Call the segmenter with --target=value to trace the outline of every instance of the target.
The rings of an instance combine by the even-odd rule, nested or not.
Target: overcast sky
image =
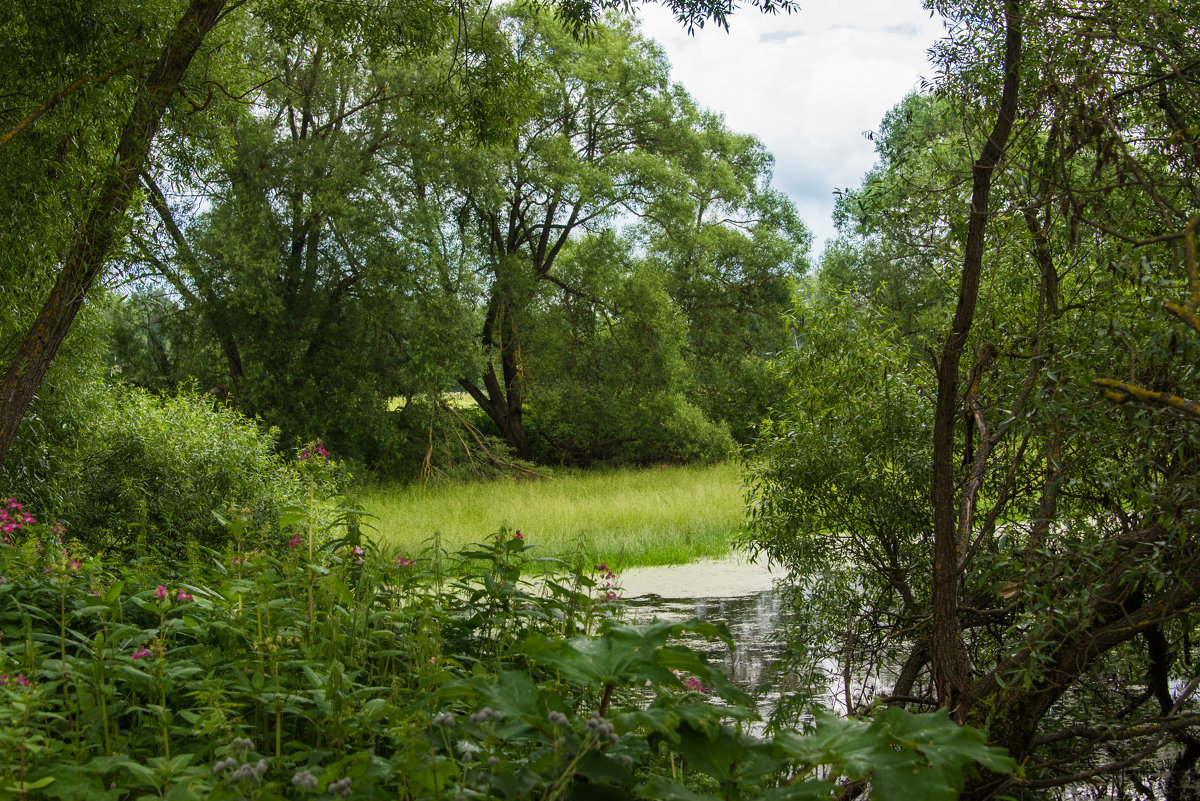
[[[814,236],[814,257],[821,251],[825,238],[835,235],[831,217],[834,188],[856,187],[875,160],[874,146],[862,132],[876,129],[883,114],[934,72],[926,58],[926,50],[943,32],[941,21],[922,8],[920,0],[802,0],[799,13],[769,17],[748,6],[730,15],[730,32],[710,26],[690,37],[664,8],[654,4],[639,9],[645,33],[662,44],[672,65],[672,75],[705,107],[723,114],[730,129],[756,134],[776,158],[774,185],[791,197]]]

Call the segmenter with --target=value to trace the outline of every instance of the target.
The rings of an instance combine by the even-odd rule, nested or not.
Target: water
[[[781,686],[773,670],[785,646],[780,635],[790,613],[773,584],[785,574],[744,557],[735,556],[720,560],[707,560],[688,564],[630,569],[620,575],[622,594],[628,613],[635,623],[655,620],[684,620],[692,617],[726,624],[737,647],[732,651],[719,642],[698,640],[687,644],[705,653],[712,662],[721,666],[729,677],[742,688],[751,693],[777,695]]]

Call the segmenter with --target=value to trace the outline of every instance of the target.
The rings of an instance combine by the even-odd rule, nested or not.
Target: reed
[[[739,466],[729,462],[710,466],[613,469],[573,472],[551,479],[380,486],[365,491],[359,506],[377,517],[378,540],[408,553],[419,553],[436,532],[450,551],[480,540],[504,527],[522,532],[527,542],[538,546],[538,555],[603,562],[618,568],[688,562],[699,558],[724,556],[743,521],[743,501]]]

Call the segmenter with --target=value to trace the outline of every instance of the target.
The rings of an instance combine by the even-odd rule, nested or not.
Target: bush
[[[158,397],[139,389],[97,382],[79,386],[53,404],[43,405],[26,430],[29,434],[4,467],[3,479],[11,494],[31,498],[65,524],[69,535],[96,549],[130,551],[140,542],[159,551],[177,552],[188,544],[219,545],[228,536],[212,512],[236,505],[260,529],[274,524],[283,506],[300,502],[304,481],[275,450],[274,432],[264,434],[253,421],[205,396],[188,391],[172,397]]]
[[[1008,773],[1015,765],[977,732],[939,715],[921,716],[890,708],[871,723],[819,714],[815,735],[784,732],[763,741],[744,733],[755,716],[751,697],[680,640],[690,637],[731,639],[724,625],[695,620],[630,626],[618,623],[619,604],[586,568],[529,578],[533,546],[518,533],[503,532],[455,556],[438,550],[408,558],[369,543],[266,553],[200,551],[182,565],[94,559],[65,547],[14,500],[0,510],[0,625],[12,634],[0,642],[0,754],[0,800],[174,798],[239,799],[336,798],[435,801],[454,798],[559,801],[644,798],[683,801],[829,799],[841,795],[837,780],[872,783],[878,798],[955,798],[971,762]]]

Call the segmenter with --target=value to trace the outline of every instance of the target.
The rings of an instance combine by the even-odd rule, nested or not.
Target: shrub
[[[2,477],[11,494],[29,498],[65,523],[69,536],[100,550],[130,550],[140,541],[157,550],[176,552],[186,544],[218,545],[228,536],[212,512],[234,505],[260,529],[276,522],[283,506],[301,501],[303,480],[275,450],[274,432],[263,433],[255,422],[205,396],[188,391],[167,398],[125,386],[94,382],[76,388],[64,397],[39,409],[37,434],[21,444]]]
[[[696,620],[629,626],[615,620],[620,608],[592,574],[578,570],[528,578],[533,546],[518,533],[503,532],[456,556],[436,550],[413,559],[372,545],[334,545],[313,553],[299,546],[277,553],[200,551],[186,566],[93,559],[65,547],[13,499],[0,516],[0,627],[12,634],[0,642],[0,775],[0,799],[190,798],[225,799],[341,798],[434,801],[457,798],[555,801],[641,798],[680,801],[832,799],[846,782],[869,782],[879,799],[955,798],[971,762],[1008,773],[1015,764],[973,730],[953,724],[944,713],[925,717],[890,708],[870,722],[819,715],[814,735],[784,732],[764,741],[744,733],[754,714],[751,698],[680,639],[690,636],[731,640],[725,626]]]

